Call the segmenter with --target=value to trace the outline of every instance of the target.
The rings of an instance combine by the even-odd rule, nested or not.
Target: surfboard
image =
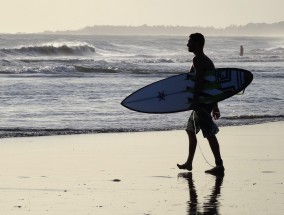
[[[136,91],[125,98],[120,104],[131,110],[146,113],[172,113],[190,110],[191,103],[193,96],[193,92],[195,84],[195,76],[190,73],[183,73],[183,74],[172,76],[150,84]],[[201,103],[208,104],[218,102],[228,98],[244,90],[253,80],[253,74],[249,71],[243,69],[233,68],[218,68],[218,69],[207,71],[204,75],[204,80],[203,89],[199,97],[199,102]]]

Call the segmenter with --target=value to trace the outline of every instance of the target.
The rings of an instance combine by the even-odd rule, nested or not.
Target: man
[[[244,49],[242,45],[240,47],[240,56],[243,56],[244,52]]]
[[[203,136],[207,138],[215,159],[216,166],[212,169],[205,171],[207,173],[216,174],[220,174],[224,173],[224,168],[223,163],[220,152],[219,145],[218,141],[215,135],[219,132],[217,125],[213,122],[212,117],[217,120],[220,116],[220,112],[217,103],[213,104],[199,104],[198,99],[201,93],[203,85],[203,76],[206,71],[215,69],[213,62],[204,54],[203,49],[205,42],[204,36],[200,33],[196,33],[189,36],[189,40],[187,45],[188,51],[194,53],[193,64],[189,72],[195,74],[195,83],[194,94],[191,107],[194,111],[190,115],[186,131],[188,135],[189,141],[189,152],[187,161],[181,165],[177,164],[179,169],[185,169],[191,172],[192,168],[192,164],[196,148],[197,142],[196,134],[202,129]]]

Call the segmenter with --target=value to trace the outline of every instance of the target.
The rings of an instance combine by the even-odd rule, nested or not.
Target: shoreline
[[[191,173],[179,170],[175,164],[185,162],[188,149],[187,136],[183,130],[173,131],[126,133],[72,135],[13,138],[0,139],[0,205],[2,214],[29,214],[33,215],[44,214],[60,215],[64,212],[71,215],[88,214],[116,214],[121,215],[132,214],[181,214],[202,213],[214,211],[218,214],[268,214],[279,215],[283,213],[284,187],[284,155],[283,132],[284,122],[273,122],[264,124],[230,127],[222,127],[217,135],[219,140],[223,159],[226,170],[224,177],[217,177],[203,173],[211,167],[205,162],[199,149],[197,149]],[[203,153],[210,163],[215,163],[209,145],[202,135],[198,133],[198,141]]]
[[[124,129],[113,129],[109,131],[103,130],[105,129],[100,130],[92,129],[18,129],[20,128],[14,129],[10,129],[6,128],[8,129],[3,129],[2,132],[12,131],[15,133],[0,134],[0,140],[3,139],[30,137],[40,137],[61,136],[86,135],[108,134],[138,133],[157,132],[179,131],[185,130],[183,129],[177,129],[155,130],[134,130],[132,131]],[[260,125],[270,123],[279,123],[284,122],[282,119],[278,121],[258,122],[251,124],[233,125],[235,124],[229,125],[219,125],[217,124],[219,128],[232,127],[249,126]]]

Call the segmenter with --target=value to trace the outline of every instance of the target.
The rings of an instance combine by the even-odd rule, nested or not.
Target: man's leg
[[[212,175],[224,174],[224,170],[223,162],[221,157],[219,144],[217,139],[215,135],[211,135],[211,136],[207,138],[211,149],[213,153],[215,160],[216,167],[215,167],[212,169],[205,171],[207,173],[214,174]]]
[[[215,160],[216,166],[222,166],[223,164],[223,162],[221,158],[220,149],[218,141],[215,135],[213,135],[207,138],[211,149],[213,153]]]
[[[192,132],[187,130],[187,132],[189,140],[189,151],[187,161],[183,164],[181,165],[177,164],[178,168],[181,169],[187,169],[189,171],[193,170],[192,169],[192,164],[194,156],[196,150],[197,140],[195,133]]]

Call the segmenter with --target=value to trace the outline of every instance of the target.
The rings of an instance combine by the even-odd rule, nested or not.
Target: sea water
[[[192,62],[193,54],[188,52],[186,46],[188,37],[146,36],[95,36],[49,35],[0,35],[0,137],[25,136],[88,133],[162,130],[184,129],[191,111],[169,114],[144,114],[129,110],[120,105],[121,101],[132,92],[155,81],[177,74],[188,72]],[[221,126],[252,124],[273,121],[280,121],[284,119],[284,38],[244,37],[206,37],[205,52],[213,61],[216,67],[235,67],[250,70],[254,76],[254,80],[248,87],[243,95],[237,95],[219,103],[221,117],[216,123]],[[244,48],[244,55],[240,56],[239,52],[241,44]]]

